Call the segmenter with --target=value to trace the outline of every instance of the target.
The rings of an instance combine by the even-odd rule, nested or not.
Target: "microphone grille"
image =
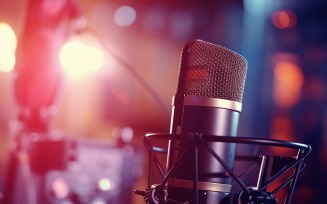
[[[247,62],[245,58],[239,54],[225,47],[200,40],[193,40],[186,44],[182,52],[180,66],[176,95],[183,96],[196,96],[223,99],[240,102],[242,101],[247,67]]]

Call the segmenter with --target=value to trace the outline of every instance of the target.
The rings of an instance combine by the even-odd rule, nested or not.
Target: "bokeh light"
[[[52,184],[52,191],[55,197],[61,199],[66,198],[68,196],[69,192],[69,187],[67,183],[64,179],[60,178],[57,178]]]
[[[274,139],[276,139],[292,141],[295,138],[292,138],[293,134],[293,126],[291,121],[289,117],[282,115],[278,115],[274,117],[272,121],[271,133],[271,137]]]
[[[101,178],[98,183],[98,186],[100,190],[105,191],[110,191],[108,190],[112,189],[113,186],[111,181],[107,178]]]
[[[97,47],[88,45],[80,41],[73,40],[68,42],[63,46],[59,56],[61,64],[65,72],[69,77],[73,78],[84,77],[98,70],[103,66],[104,62],[104,55],[101,50]]]
[[[302,72],[300,68],[296,63],[287,61],[282,61],[278,63],[277,63],[274,68],[274,100],[277,106],[281,107],[282,108],[289,108],[293,106],[297,103],[300,98],[301,94],[301,90],[304,82],[304,77]]]
[[[15,33],[11,27],[6,23],[2,22],[0,22],[0,71],[4,72],[8,72],[12,71],[15,65],[15,52],[17,44],[17,39]]]
[[[93,200],[91,204],[106,204],[108,203],[104,200],[100,198],[95,199],[94,202]]]
[[[280,10],[273,12],[273,13],[271,17],[272,22],[274,26],[280,29],[284,29],[294,27],[297,23],[297,17],[295,13],[289,10]]]
[[[135,9],[129,6],[121,6],[115,11],[114,16],[115,23],[120,26],[125,27],[129,26],[134,23],[134,22],[136,19],[136,13]]]

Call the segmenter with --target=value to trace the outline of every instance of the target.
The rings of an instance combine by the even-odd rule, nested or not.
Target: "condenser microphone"
[[[170,134],[180,134],[185,135],[191,133],[196,133],[219,136],[228,136],[235,137],[237,133],[239,118],[242,107],[242,102],[247,66],[247,62],[245,58],[239,54],[222,46],[199,40],[191,40],[184,48],[181,55],[180,67],[177,87],[173,102],[170,130]],[[224,202],[225,198],[229,196],[231,189],[231,183],[232,179],[223,166],[203,147],[199,146],[198,153],[198,181],[197,186],[198,192],[197,201],[194,200],[194,170],[195,163],[193,154],[189,154],[183,160],[172,176],[168,180],[167,184],[168,194],[168,203],[199,203],[216,204]],[[231,170],[233,168],[235,155],[235,144],[229,143],[207,143]],[[167,159],[167,171],[169,171],[179,160],[183,151],[190,143],[181,139],[179,140],[170,140],[169,145]]]

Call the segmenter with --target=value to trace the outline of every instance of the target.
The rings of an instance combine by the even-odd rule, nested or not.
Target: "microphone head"
[[[246,59],[239,54],[225,47],[200,40],[193,40],[188,42],[182,51],[176,96],[195,96],[213,98],[223,99],[232,101],[241,102],[243,97],[244,86],[246,77],[247,63]]]

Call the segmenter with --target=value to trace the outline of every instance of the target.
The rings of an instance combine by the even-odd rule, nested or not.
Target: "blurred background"
[[[243,55],[248,61],[248,70],[238,136],[269,138],[300,142],[311,145],[313,150],[305,170],[300,176],[294,196],[294,203],[323,203],[326,199],[327,180],[324,175],[327,171],[327,108],[326,92],[327,82],[327,3],[322,0],[175,0],[122,0],[118,1],[102,0],[0,0],[0,192],[4,192],[11,149],[27,148],[15,146],[15,138],[34,138],[36,132],[39,143],[32,144],[37,156],[32,159],[32,172],[37,172],[40,178],[33,178],[43,191],[41,198],[50,203],[72,203],[66,198],[77,199],[82,203],[144,203],[143,198],[132,193],[136,189],[144,189],[147,185],[147,153],[143,146],[143,135],[148,132],[169,132],[172,97],[175,93],[181,50],[190,39],[201,39],[227,47]],[[40,152],[65,158],[67,144],[74,150],[71,161],[45,167],[39,164],[56,157],[51,156],[40,159]],[[23,192],[24,186],[29,183],[18,177],[16,182],[17,192]],[[55,147],[44,138],[57,142]],[[22,167],[22,172],[32,173]]]

